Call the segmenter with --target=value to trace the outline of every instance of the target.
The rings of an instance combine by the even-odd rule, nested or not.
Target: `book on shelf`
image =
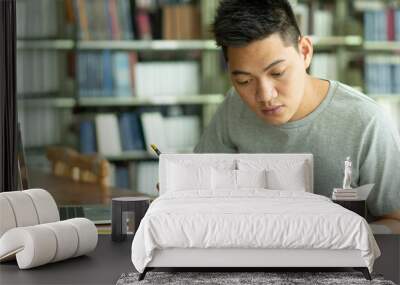
[[[100,52],[92,52],[82,51],[78,52],[76,69],[79,97],[90,97],[107,96],[126,97],[135,96],[142,97],[165,96],[179,96],[196,95],[200,93],[200,79],[199,63],[194,60],[166,62],[160,61],[138,62],[136,52],[112,52],[105,50]]]
[[[45,94],[55,93],[59,92],[61,86],[60,77],[60,69],[61,67],[57,51],[47,50],[49,51],[33,50],[17,50],[16,62],[17,74],[17,93],[19,97],[44,97]]]
[[[311,2],[307,4],[302,3],[292,4],[294,13],[300,30],[303,35],[313,35],[319,37],[325,37],[332,36],[333,32],[333,17],[334,13],[332,7],[329,5],[324,5],[321,7],[316,7],[315,3]]]
[[[337,80],[338,78],[337,63],[337,59],[336,54],[326,53],[317,53],[319,54],[314,54],[313,57],[310,68],[310,73],[315,76],[321,78],[333,80]]]
[[[110,185],[114,187],[128,189],[136,193],[142,193],[153,197],[158,196],[158,192],[156,190],[156,183],[159,181],[158,176],[158,161],[136,161],[125,164],[120,165],[113,163],[110,164]]]
[[[198,5],[189,2],[184,0],[178,1],[160,1],[152,0],[146,1],[130,0],[65,0],[69,2],[73,1],[73,17],[68,17],[76,19],[76,23],[78,28],[78,35],[81,40],[125,40],[140,39],[144,40],[159,39],[195,39],[200,38],[200,18]]]
[[[192,61],[177,61],[173,62],[137,62],[135,71],[136,79],[135,81],[136,87],[135,93],[140,97],[163,96],[176,96],[195,95],[200,93],[199,70],[199,66],[198,62]]]
[[[136,52],[110,52],[108,49],[100,52],[90,52],[82,51],[77,53],[77,62],[76,69],[79,97],[86,97],[119,96],[124,97],[133,95],[133,90],[135,78]]]
[[[62,29],[64,26],[63,18],[60,14],[62,2],[61,1],[47,0],[16,0],[16,17],[19,21],[16,21],[16,35],[18,39],[22,39],[27,38],[32,39],[55,38],[61,33],[63,33]]]
[[[400,41],[400,8],[390,7],[392,6],[387,6],[383,3],[380,3],[384,5],[362,7],[358,9],[363,11],[364,31],[364,39],[367,41]]]
[[[136,113],[133,112],[129,113],[122,113],[119,118],[120,135],[121,137],[122,150],[125,151],[144,150],[143,132],[142,131],[139,115]]]
[[[109,113],[111,114],[98,114],[95,116],[96,130],[96,135],[98,148],[98,152],[104,155],[120,155],[122,150],[121,146],[119,129],[117,115]]]
[[[96,145],[96,136],[95,125],[93,121],[91,120],[84,120],[80,122],[79,129],[79,139],[80,141],[79,146],[79,151],[84,154],[87,154],[96,153],[97,150]]]
[[[84,153],[91,153],[96,150],[101,154],[107,156],[123,156],[127,152],[142,151],[147,150],[150,154],[154,154],[149,145],[155,143],[162,151],[169,152],[191,152],[199,140],[201,131],[200,118],[196,115],[187,115],[163,116],[161,112],[149,111],[140,111],[136,112],[123,112],[118,115],[107,113],[100,113],[94,116],[94,120],[86,119],[81,121],[79,130],[80,136],[80,151]]]
[[[50,105],[45,103],[39,104],[19,104],[18,109],[18,118],[21,128],[21,133],[23,144],[25,148],[39,147],[51,145],[57,145],[61,143],[67,144],[71,142],[69,136],[68,128],[71,121],[71,113],[67,110],[57,110]]]
[[[131,0],[66,0],[69,1],[73,1],[74,13],[78,28],[79,39],[84,40],[130,40],[134,38],[130,4],[131,6]]]
[[[112,54],[113,62],[113,69],[114,89],[115,95],[121,97],[132,96],[133,89],[132,88],[132,80],[130,63],[129,54],[125,52],[116,52]]]
[[[146,144],[146,148],[149,153],[153,153],[150,144],[156,144],[162,152],[191,152],[198,141],[200,136],[200,120],[198,116],[185,115],[170,117],[164,117],[158,112],[153,112],[149,113],[145,113],[141,114],[141,119],[143,128],[144,140]]]
[[[400,76],[400,55],[367,55],[365,59],[364,74],[364,78],[365,82],[366,90],[369,94],[400,94],[400,83],[398,79]]]

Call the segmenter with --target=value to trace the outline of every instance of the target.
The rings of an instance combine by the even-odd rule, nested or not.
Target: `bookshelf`
[[[119,121],[122,114],[146,110],[152,111],[181,108],[174,116],[193,115],[193,110],[201,118],[200,131],[206,126],[229,86],[229,82],[221,58],[221,54],[208,30],[213,19],[218,0],[174,1],[181,4],[154,10],[147,7],[139,7],[141,11],[140,15],[134,13],[133,4],[146,1],[125,0],[111,1],[115,3],[130,4],[130,8],[119,10],[120,6],[108,16],[116,23],[107,30],[107,16],[99,16],[100,10],[96,1],[88,0],[57,0],[58,7],[52,7],[59,17],[44,18],[39,26],[53,25],[58,28],[46,29],[44,33],[27,33],[35,27],[26,27],[25,34],[20,27],[20,36],[17,42],[17,50],[39,54],[58,53],[57,77],[60,78],[58,86],[50,90],[31,94],[24,92],[18,98],[22,105],[39,110],[40,106],[45,106],[57,112],[62,109],[64,123],[63,130],[68,130],[68,136],[58,135],[57,139],[45,141],[51,144],[65,144],[79,148],[79,122],[91,120],[99,113],[113,113]],[[400,38],[389,40],[371,40],[365,33],[365,11],[385,10],[389,7],[399,7],[399,2],[379,0],[374,1],[318,0],[300,0],[292,2],[304,33],[311,35],[315,50],[314,62],[311,71],[322,77],[326,76],[357,87],[375,100],[383,101],[394,106],[400,103],[400,92],[369,92],[365,82],[365,63],[368,56],[399,56],[400,48]],[[100,96],[91,93],[87,96],[79,96],[83,85],[93,87],[93,82],[86,82],[80,78],[79,56],[83,55],[81,59],[92,63],[84,67],[88,75],[105,68],[103,61],[93,57],[107,53],[134,54],[138,57],[136,64],[156,62],[177,62],[189,59],[197,64],[197,92],[185,92],[179,95],[173,95],[159,91],[151,95],[136,94],[128,96],[110,96],[113,92],[106,92]],[[189,30],[182,30],[178,26],[190,26],[183,23],[152,23],[159,13],[163,13],[172,19],[170,14],[179,13],[188,8],[193,9],[187,6],[187,2],[191,2],[198,8],[200,20],[192,35]],[[119,154],[104,156],[118,167],[125,166],[129,167],[140,162],[154,163],[155,157],[144,150],[124,150]],[[20,15],[28,18],[29,0],[16,0],[25,5],[20,5]],[[363,6],[364,2],[374,2],[380,4],[372,8]],[[133,25],[129,26],[127,10],[137,18],[130,21]],[[39,145],[35,144],[31,147],[38,153]],[[47,7],[41,14],[45,15],[50,14]],[[115,24],[119,25],[119,33],[115,33]],[[85,8],[77,3],[86,3]],[[56,119],[56,114],[47,117]],[[104,4],[109,0],[98,0]]]

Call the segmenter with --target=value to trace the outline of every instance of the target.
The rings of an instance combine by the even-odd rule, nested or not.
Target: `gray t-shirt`
[[[349,155],[352,160],[352,188],[369,183],[376,183],[367,200],[367,206],[372,215],[379,216],[400,209],[400,140],[398,132],[375,101],[348,86],[335,81],[330,81],[328,94],[318,107],[303,119],[276,126],[270,125],[261,120],[242,100],[233,88],[229,91],[194,150],[195,153],[312,153],[314,157],[314,193],[330,197],[333,189],[342,187],[345,160]]]

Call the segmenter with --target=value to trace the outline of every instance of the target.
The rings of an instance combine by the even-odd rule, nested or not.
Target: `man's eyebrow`
[[[280,59],[278,60],[277,60],[273,62],[266,67],[265,67],[263,71],[266,71],[276,65],[286,60],[284,59]],[[233,75],[251,75],[251,73],[244,71],[239,70],[235,70],[230,73]]]

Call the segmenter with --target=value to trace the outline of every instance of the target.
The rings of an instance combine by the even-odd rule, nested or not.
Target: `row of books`
[[[365,61],[364,78],[367,93],[381,93],[388,94],[392,93],[396,94],[400,94],[400,56],[396,55],[374,55],[376,56],[371,55],[366,57]]]
[[[199,73],[199,65],[196,61],[154,62],[137,62],[137,56],[135,52],[117,52],[104,51],[100,52],[79,52],[77,56],[77,74],[79,89],[79,97],[102,96],[137,96],[141,97],[170,95],[177,96],[194,95],[199,94],[200,90]]]
[[[146,150],[153,153],[149,145],[153,143],[159,146],[160,150],[173,152],[192,151],[200,136],[200,120],[198,116],[187,115],[167,117],[163,117],[160,112],[144,112],[140,114],[131,112],[132,113],[122,113],[118,116],[111,113],[100,113],[96,115],[93,120],[82,120],[79,131],[80,139],[80,152],[85,153],[93,153],[97,152],[106,156],[122,155],[127,151],[135,151]]]
[[[50,92],[55,92],[59,90],[60,82],[60,59],[56,51],[26,50],[17,50],[16,60],[17,76],[17,93],[23,96],[41,96],[45,93]]]
[[[150,196],[158,196],[158,192],[156,190],[156,183],[159,181],[158,176],[158,161],[137,161],[126,164],[118,164],[110,163],[110,185],[116,187],[120,188],[129,189],[133,191],[142,193],[146,194]]]
[[[17,38],[47,38],[56,37],[60,31],[60,25],[61,13],[59,8],[61,3],[59,0],[16,0],[16,32]]]
[[[400,9],[396,9],[392,7],[381,10],[368,10],[364,12],[364,39],[368,41],[400,41]]]
[[[312,0],[309,4],[305,4],[299,3],[293,6],[293,8],[300,30],[302,34],[307,35],[312,35],[320,37],[332,36],[333,32],[333,16],[334,14],[333,7],[327,6],[322,8],[316,7]]]
[[[66,144],[67,140],[69,123],[72,121],[71,113],[67,110],[56,109],[50,106],[43,104],[33,106],[31,105],[27,106],[23,104],[19,104],[18,109],[18,122],[20,123],[22,140],[24,147],[40,147],[46,145],[58,145],[63,140]]]
[[[357,190],[353,189],[345,189],[335,188],[332,194],[332,199],[337,200],[355,200],[359,199]]]
[[[66,0],[73,8],[74,18],[79,31],[79,38],[83,40],[120,40],[143,39],[147,40],[152,39],[187,39],[200,38],[200,17],[198,7],[188,1],[169,1],[115,0]]]
[[[319,78],[329,79],[332,80],[337,80],[338,78],[337,65],[337,59],[335,54],[329,53],[320,53],[313,56],[310,68],[310,74]]]

